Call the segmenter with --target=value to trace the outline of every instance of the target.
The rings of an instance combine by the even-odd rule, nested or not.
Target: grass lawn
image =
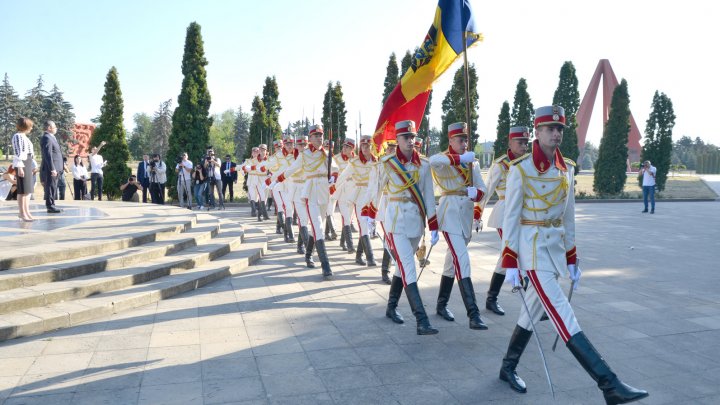
[[[701,199],[708,198],[713,199],[718,197],[697,175],[683,175],[668,177],[664,191],[660,193],[656,193],[656,198],[673,199]],[[593,199],[598,198],[593,190],[593,177],[592,173],[584,174],[580,173],[576,178],[577,183],[576,188],[576,195],[579,198]],[[642,198],[642,190],[637,181],[637,176],[634,174],[629,174],[625,185],[623,198]]]

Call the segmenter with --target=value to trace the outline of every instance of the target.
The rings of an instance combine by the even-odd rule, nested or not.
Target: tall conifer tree
[[[386,76],[384,82],[384,88],[381,105],[385,105],[384,104],[387,98],[396,86],[399,81],[399,70],[396,56],[393,51],[390,56],[387,68],[386,69]]]
[[[325,135],[326,140],[329,136],[330,123],[332,122],[332,126],[334,153],[338,154],[341,149],[342,142],[347,135],[347,125],[346,118],[347,112],[342,89],[340,82],[336,82],[334,86],[330,81],[323,100],[323,114],[321,120],[324,127]],[[332,120],[330,120],[330,114],[332,111]]]
[[[497,136],[493,147],[495,159],[506,153],[509,146],[508,136],[511,128],[510,119],[510,109],[508,101],[504,101],[498,119],[498,123],[496,128],[497,132]]]
[[[92,146],[98,146],[103,140],[107,144],[101,149],[101,154],[108,163],[103,169],[103,189],[109,199],[114,199],[120,196],[119,186],[126,182],[131,172],[127,164],[130,159],[130,154],[126,139],[126,135],[123,123],[123,115],[124,105],[116,68],[112,67],[107,75],[105,85],[105,91],[102,99],[103,103],[100,110],[99,124],[93,133],[90,144]]]
[[[269,127],[267,123],[267,110],[261,98],[256,95],[253,100],[251,109],[252,113],[252,117],[250,122],[248,146],[245,152],[245,157],[248,158],[251,156],[251,149],[263,143],[267,143],[267,140],[271,135]]]
[[[641,161],[650,160],[657,170],[656,175],[656,182],[658,190],[662,192],[665,188],[668,173],[670,169],[672,154],[672,133],[676,117],[674,111],[672,102],[668,96],[663,93],[656,91],[653,98],[652,106],[652,110],[646,124],[645,134],[646,138],[642,149],[641,156]]]
[[[169,141],[168,155],[165,159],[169,166],[174,166],[175,159],[183,152],[187,152],[191,159],[197,159],[203,156],[208,145],[210,127],[213,119],[209,116],[211,98],[208,90],[205,66],[209,63],[204,55],[204,48],[200,25],[194,22],[187,27],[182,66],[183,80],[181,89],[178,99],[178,105],[173,114],[172,121],[172,130]],[[167,170],[168,178],[167,187],[172,197],[177,196],[176,186],[177,182],[174,170]]]
[[[235,159],[243,159],[246,155],[246,151],[248,148],[249,135],[250,119],[249,115],[243,111],[241,105],[237,111],[234,132],[235,152],[234,150]]]
[[[16,131],[16,122],[21,110],[21,104],[19,96],[11,85],[7,73],[5,73],[3,81],[0,87],[0,145],[4,150],[7,160],[12,150],[11,141],[12,136]]]
[[[599,149],[598,159],[595,168],[593,188],[595,192],[601,195],[617,195],[623,191],[626,180],[627,161],[628,151],[627,144],[630,127],[630,120],[629,98],[627,81],[623,79],[613,92],[608,120],[605,126]]]
[[[268,76],[265,81],[262,99],[264,105],[266,109],[267,119],[267,124],[272,135],[271,139],[281,139],[282,135],[282,129],[279,123],[279,114],[282,108],[279,98],[279,90],[276,78],[273,76],[272,78]]]
[[[445,134],[449,125],[456,122],[466,122],[466,112],[464,74],[464,65],[456,71],[451,89],[448,92],[442,103],[443,116],[442,117],[442,127],[441,131]],[[472,136],[470,142],[472,145],[476,144],[477,136],[478,103],[477,80],[477,74],[474,64],[471,64],[468,70],[469,74],[471,123],[468,123],[471,129]],[[440,138],[440,150],[446,150],[448,143],[447,135]]]
[[[533,134],[534,108],[530,96],[527,90],[527,81],[522,77],[517,84],[511,116],[511,126],[525,126],[530,128],[530,133]]]
[[[577,160],[579,156],[578,140],[576,131],[577,125],[577,113],[580,103],[580,99],[578,87],[578,81],[575,68],[572,62],[566,61],[562,66],[559,77],[559,83],[553,98],[553,104],[561,106],[564,108],[566,119],[566,126],[563,132],[563,139],[560,148],[562,155],[576,161],[575,171],[578,171],[581,165]]]

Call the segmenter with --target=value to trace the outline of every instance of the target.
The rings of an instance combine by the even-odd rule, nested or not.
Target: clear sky
[[[252,98],[261,92],[266,75],[277,76],[282,106],[281,127],[306,115],[319,121],[323,97],[328,81],[341,81],[345,95],[350,136],[354,136],[361,113],[364,134],[372,133],[378,117],[388,57],[394,51],[400,59],[406,51],[419,45],[431,24],[437,0],[331,0],[279,1],[220,0],[194,1],[0,0],[0,74],[7,73],[14,88],[23,95],[42,73],[48,90],[56,83],[75,108],[78,123],[99,115],[105,77],[111,66],[118,68],[125,105],[126,129],[132,130],[132,115],[141,112],[152,114],[164,100],[171,99],[175,108],[182,80],[180,68],[187,25],[194,20],[201,25],[206,54],[209,89],[212,97],[211,114],[241,107],[249,113]],[[712,126],[717,108],[709,102],[720,93],[714,49],[720,36],[720,3],[706,0],[668,1],[611,0],[601,1],[491,1],[471,0],[475,18],[486,40],[469,50],[469,59],[478,69],[480,140],[492,140],[503,100],[512,103],[516,84],[524,76],[534,106],[550,105],[563,61],[572,61],[576,67],[582,99],[599,59],[609,59],[618,78],[628,80],[632,112],[643,133],[656,89],[670,96],[677,115],[674,138],[687,135],[720,145],[720,133]],[[431,126],[441,125],[441,105],[460,60],[434,85]],[[587,139],[598,145],[602,132],[599,93]]]

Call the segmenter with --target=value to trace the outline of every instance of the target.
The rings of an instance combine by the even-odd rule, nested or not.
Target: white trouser
[[[367,222],[368,221],[368,217],[364,216],[361,215],[361,211],[362,207],[355,205],[355,214],[358,219],[358,224],[360,232],[360,236],[368,236],[369,234],[369,230]],[[348,225],[351,222],[347,222]]]
[[[417,250],[421,237],[409,238],[403,234],[386,233],[386,242],[390,247],[391,251],[397,265],[394,275],[397,277],[402,277],[403,282],[403,286],[417,282],[417,278],[415,258],[415,251]]]
[[[282,212],[284,213],[286,209],[286,207],[285,202],[283,196],[283,192],[276,188],[272,190],[273,199],[276,206],[277,210],[278,213]]]
[[[192,206],[192,195],[193,197],[192,188],[192,184],[191,179],[188,178],[184,180],[180,178],[177,183],[177,191],[179,199],[179,204],[181,207],[186,206]]]
[[[341,215],[342,223],[343,226],[347,226],[351,225],[352,215],[355,204],[350,201],[339,201],[338,204]]]
[[[447,232],[442,232],[448,246],[445,258],[443,270],[443,276],[448,277],[454,277],[458,280],[472,276],[471,275],[471,268],[469,255],[467,246],[471,238],[466,238],[461,234],[451,234]]]
[[[554,328],[565,343],[574,335],[581,331],[580,327],[568,300],[561,288],[555,273],[542,271],[529,270],[523,272],[528,276],[530,283],[525,293],[525,298],[530,314],[529,314],[522,305],[517,325],[527,330],[532,330],[530,319],[536,326],[543,313],[547,314]]]
[[[259,202],[258,201],[258,192],[256,187],[255,180],[251,181],[249,177],[247,187],[248,185],[248,195],[249,201]],[[250,178],[253,175],[249,175]]]
[[[330,216],[334,215],[335,209],[338,204],[338,200],[336,199],[331,198],[328,204],[327,209],[326,216]]]
[[[309,231],[313,236],[316,241],[324,239],[324,221],[327,210],[320,207],[316,201],[309,200],[306,204],[306,211],[308,215],[309,225]]]
[[[295,213],[296,211],[298,215],[299,223],[298,221],[300,227],[304,226],[308,227],[308,213],[306,207],[306,203],[296,198],[293,202]]]
[[[502,267],[502,254],[501,254],[498,259],[495,268],[494,272],[496,273],[504,276],[506,273],[506,268]],[[502,252],[504,248],[504,247],[502,243],[502,229],[497,227],[497,231],[500,237],[500,252]]]

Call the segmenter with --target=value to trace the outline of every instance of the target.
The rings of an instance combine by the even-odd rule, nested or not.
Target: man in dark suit
[[[226,154],[225,158],[225,162],[223,162],[221,169],[222,191],[223,195],[225,195],[226,190],[229,186],[229,193],[230,199],[227,201],[232,201],[234,196],[233,189],[233,184],[238,182],[238,176],[236,170],[236,163],[231,161],[231,156]]]
[[[137,181],[141,184],[142,188],[142,202],[147,203],[148,192],[150,184],[149,169],[150,162],[149,159],[149,155],[143,154],[143,160],[138,164],[137,173]]]
[[[63,175],[64,166],[62,153],[58,142],[55,136],[57,129],[56,124],[52,121],[46,121],[44,125],[44,133],[41,139],[42,162],[40,170],[40,177],[44,187],[46,208],[48,213],[59,213],[62,211],[55,207],[55,201],[58,191],[58,184],[59,176]]]

